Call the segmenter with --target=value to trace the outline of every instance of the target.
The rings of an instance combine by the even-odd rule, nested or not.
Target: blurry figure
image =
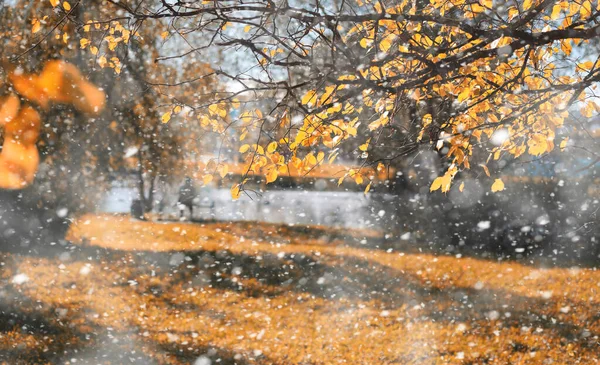
[[[186,177],[184,184],[180,187],[179,191],[178,204],[180,211],[180,219],[184,219],[185,208],[187,207],[190,211],[190,220],[192,220],[194,215],[193,213],[194,203],[197,193],[193,181],[190,177]]]
[[[141,220],[145,220],[144,209],[144,205],[141,199],[136,199],[132,201],[130,213],[133,218]]]

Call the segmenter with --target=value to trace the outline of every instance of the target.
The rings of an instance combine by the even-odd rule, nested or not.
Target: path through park
[[[296,227],[251,223],[167,223],[134,221],[125,216],[85,216],[74,223],[69,234],[72,245],[42,250],[36,254],[3,253],[0,257],[0,363],[112,364],[117,363],[159,364],[476,364],[546,364],[597,363],[600,328],[598,313],[600,273],[595,270],[567,268],[544,269],[516,263],[405,252],[379,247],[379,235],[375,232]]]

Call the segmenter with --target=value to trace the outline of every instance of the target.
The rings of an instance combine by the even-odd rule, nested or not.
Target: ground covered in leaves
[[[283,226],[254,223],[185,223],[138,222],[124,216],[86,216],[73,223],[69,236],[74,245],[57,245],[31,254],[3,253],[0,257],[0,363],[120,364],[404,364],[595,364],[599,356],[600,317],[598,313],[600,273],[592,269],[560,268],[544,269],[511,262],[410,253],[378,246],[379,236],[373,232]]]

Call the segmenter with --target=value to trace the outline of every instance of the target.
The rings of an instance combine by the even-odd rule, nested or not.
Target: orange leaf
[[[241,190],[241,184],[235,184],[231,189],[231,195],[233,200],[235,200],[239,199]]]
[[[33,34],[38,33],[41,28],[41,22],[37,19],[33,19],[32,22],[32,30],[31,30]]]

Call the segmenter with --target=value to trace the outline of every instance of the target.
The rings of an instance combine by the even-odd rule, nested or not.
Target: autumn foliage
[[[7,189],[20,189],[33,182],[39,163],[39,154],[36,143],[39,136],[42,120],[40,114],[34,105],[46,111],[53,103],[73,105],[78,111],[95,116],[101,112],[105,104],[105,97],[104,92],[85,80],[76,66],[63,61],[54,60],[46,63],[40,75],[27,75],[17,68],[10,70],[8,78],[15,93],[11,93],[0,100],[0,126],[4,126],[4,142],[0,156],[0,188]]]
[[[594,45],[600,33],[597,23],[600,7],[598,1],[527,0],[514,2],[485,0],[467,2],[463,0],[395,1],[356,0],[347,2],[291,4],[283,1],[207,1],[170,5],[158,2],[142,8],[130,1],[109,2],[125,15],[116,19],[107,14],[88,20],[83,27],[86,37],[81,44],[102,67],[109,66],[120,72],[117,52],[135,42],[142,42],[135,31],[152,23],[162,30],[161,38],[184,37],[176,24],[199,24],[185,32],[199,37],[186,39],[184,51],[160,55],[156,60],[194,62],[197,54],[209,50],[234,48],[241,53],[250,71],[231,72],[225,66],[210,73],[235,84],[238,90],[220,94],[210,103],[181,103],[174,91],[170,96],[172,103],[163,114],[163,122],[168,122],[173,114],[186,113],[208,128],[219,132],[237,130],[248,173],[263,173],[268,183],[288,172],[289,167],[310,172],[316,165],[333,162],[349,146],[358,146],[359,166],[349,168],[345,176],[368,187],[371,179],[360,172],[363,166],[387,166],[423,147],[437,150],[446,157],[447,171],[432,183],[430,190],[448,192],[457,173],[471,168],[474,159],[485,162],[528,154],[536,157],[551,152],[558,143],[565,144],[569,129],[564,127],[572,109],[588,119],[600,110],[594,99],[594,90],[600,78],[599,55]],[[52,1],[55,13],[70,13],[64,5]],[[245,188],[243,180],[231,190],[235,199]],[[490,181],[491,190],[498,191],[504,188],[503,181]],[[228,111],[240,107],[236,121],[226,119]],[[498,133],[506,136],[495,144],[489,144],[490,139]],[[108,46],[91,48],[91,40],[96,44],[104,40]],[[258,96],[269,101],[262,104],[253,101]],[[251,144],[242,140],[252,135]],[[34,31],[41,30],[34,22]]]

